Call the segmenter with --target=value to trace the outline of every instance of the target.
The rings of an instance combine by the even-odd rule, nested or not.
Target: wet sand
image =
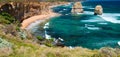
[[[52,12],[51,13],[44,15],[39,15],[33,16],[29,18],[24,20],[21,24],[21,26],[22,24],[21,29],[26,29],[31,23],[35,23],[34,22],[39,20],[39,21],[44,19],[45,20],[50,19],[52,17],[60,15],[59,14]]]

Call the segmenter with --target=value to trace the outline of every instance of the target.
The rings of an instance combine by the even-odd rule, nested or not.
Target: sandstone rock
[[[72,10],[71,12],[74,13],[83,13],[82,5],[81,2],[77,2],[73,5]]]
[[[101,5],[97,5],[95,8],[94,15],[102,15],[103,11],[103,9]]]
[[[11,3],[6,3],[0,4],[0,14],[2,12],[6,12],[10,14],[15,17],[15,19],[19,20],[21,22],[25,19],[26,19],[32,16],[39,15],[45,15],[51,13],[51,11],[50,6],[55,4],[58,5],[62,4],[66,4],[68,3],[60,2],[58,3],[54,2],[50,3],[52,2],[9,2]]]

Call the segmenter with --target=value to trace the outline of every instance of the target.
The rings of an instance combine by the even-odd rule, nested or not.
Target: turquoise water
[[[120,26],[120,4],[117,2],[102,2],[104,1],[100,2],[100,1],[98,2],[84,2],[82,3],[84,8],[84,12],[83,14],[79,14],[75,16],[71,14],[71,10],[72,4],[65,5],[53,8],[54,12],[62,14],[61,16],[52,18],[51,19],[49,22],[49,26],[47,27],[50,27],[45,29],[45,30],[47,33],[45,34],[49,35],[54,38],[59,38],[59,37],[65,40],[64,41],[63,43],[67,46],[73,46],[73,47],[77,46],[81,46],[83,47],[92,49],[96,48],[107,47],[105,46],[114,47],[120,47],[118,44],[118,41],[120,41],[120,28],[119,30]],[[96,5],[99,4],[103,6],[104,10],[104,11],[103,15],[99,16],[92,15],[94,14],[94,9],[95,5]]]

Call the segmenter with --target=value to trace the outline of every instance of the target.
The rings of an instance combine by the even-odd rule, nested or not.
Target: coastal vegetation
[[[2,23],[6,24],[9,24],[15,22],[15,18],[9,14],[5,12],[1,12],[3,13],[0,13],[0,18],[1,16],[0,23],[4,24]]]
[[[16,1],[17,1],[17,3],[15,2],[11,3],[11,2],[15,0],[12,0],[9,0],[10,2],[10,3],[7,4],[11,4],[13,6],[12,8],[13,12],[9,12],[12,10],[7,8],[7,10],[9,10],[10,11],[2,10],[0,12],[0,57],[120,57],[120,49],[118,48],[104,47],[100,49],[96,49],[92,50],[87,48],[79,47],[72,48],[68,47],[59,47],[52,44],[53,42],[53,38],[51,39],[46,39],[41,36],[37,36],[37,37],[32,34],[31,33],[31,32],[24,29],[19,28],[21,27],[21,22],[26,19],[32,16],[39,15],[49,14],[51,9],[49,9],[49,6],[54,5],[66,4],[66,2],[53,2],[55,3],[47,2],[39,2],[41,3],[35,2],[31,2],[29,1],[31,0],[27,1],[31,3],[21,3],[21,2],[19,3],[17,0],[14,1]],[[51,1],[57,1],[55,0],[48,0]],[[8,3],[8,0],[5,0],[3,1],[7,1]],[[1,5],[0,5],[1,8],[3,6]],[[36,10],[39,10],[37,13]],[[63,1],[65,0],[61,0],[59,1]],[[0,0],[2,2],[3,0]],[[24,5],[22,6],[19,5]],[[3,5],[5,5],[4,3]]]

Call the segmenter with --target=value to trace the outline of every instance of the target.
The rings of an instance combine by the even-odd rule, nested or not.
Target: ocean
[[[76,15],[71,14],[71,10],[73,3],[71,3],[69,4],[56,7],[53,8],[53,11],[57,13],[61,14],[61,16],[51,18],[49,22],[47,24],[47,28],[45,28],[45,36],[54,38],[61,38],[65,41],[63,42],[65,46],[70,46],[74,47],[78,46],[86,48],[94,49],[98,49],[102,47],[111,47],[115,48],[116,47],[120,47],[118,43],[120,40],[120,1],[84,1],[86,2],[82,2],[83,7],[84,11],[84,13],[79,13]],[[94,9],[96,5],[102,5],[103,9],[103,14],[101,15],[94,15]],[[35,32],[39,32],[40,31],[39,29]],[[40,34],[36,33],[34,33],[38,35]]]

